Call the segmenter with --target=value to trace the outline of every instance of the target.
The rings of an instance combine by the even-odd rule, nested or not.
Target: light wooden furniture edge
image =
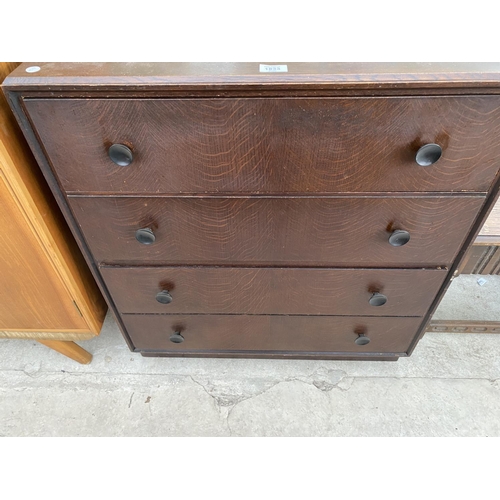
[[[88,363],[92,357],[82,355],[82,348],[74,344],[73,340],[87,340],[99,334],[106,313],[107,307],[97,287],[84,259],[51,194],[4,97],[0,91],[0,182],[3,182],[24,220],[52,268],[82,320],[82,328],[65,330],[41,329],[0,329],[0,338],[31,339],[39,341],[79,362]],[[0,63],[0,82],[17,67],[19,63]]]

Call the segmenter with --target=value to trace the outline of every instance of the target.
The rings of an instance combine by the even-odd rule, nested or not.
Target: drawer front
[[[135,347],[140,350],[154,350],[166,352],[190,352],[203,351],[228,352],[247,351],[315,352],[386,353],[405,353],[421,322],[422,318],[350,317],[281,316],[167,315],[123,315],[122,318]],[[180,332],[184,340],[182,343],[173,343],[170,339],[175,332]],[[369,344],[359,345],[356,342],[362,334],[369,339]]]
[[[500,162],[500,96],[460,96],[454,97],[326,98],[156,99],[24,99],[25,106],[64,189],[71,192],[156,193],[260,193],[462,191],[487,191],[497,173]],[[442,157],[433,165],[422,167],[415,162],[416,151],[426,143],[438,143],[443,149]],[[127,166],[119,166],[111,161],[107,151],[112,144],[124,144],[133,151],[133,162]]]
[[[129,265],[144,264],[182,265],[213,264],[242,265],[248,264],[277,266],[282,265],[340,267],[429,267],[451,264],[484,199],[479,197],[389,198],[231,198],[93,198],[75,197],[68,199],[74,214],[97,261]],[[388,240],[395,230],[409,231],[410,241],[403,246],[393,247]],[[135,236],[139,229],[152,229],[155,240],[153,244],[140,244]]]
[[[341,269],[215,268],[200,267],[190,268],[121,268],[103,267],[101,272],[120,312],[125,313],[149,313],[264,314],[403,316],[423,316],[432,302],[447,274],[446,270],[391,270]]]

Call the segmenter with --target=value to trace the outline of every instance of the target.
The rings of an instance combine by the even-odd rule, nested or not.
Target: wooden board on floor
[[[426,332],[458,333],[500,333],[500,322],[488,321],[478,321],[456,320],[432,320]]]

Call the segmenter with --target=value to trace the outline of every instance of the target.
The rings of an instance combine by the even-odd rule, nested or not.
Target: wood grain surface
[[[292,268],[209,268],[205,267],[177,268],[127,268],[103,267],[101,272],[119,310],[123,313],[138,313],[273,314],[403,316],[420,316],[425,314],[447,273],[443,270],[302,269]],[[383,293],[389,300],[382,306],[371,306],[368,302],[375,292]],[[173,299],[169,304],[159,303],[155,297],[161,290],[168,290]]]
[[[73,212],[97,261],[133,265],[161,264],[192,265],[202,264],[295,266],[414,267],[432,267],[451,263],[484,200],[480,197],[428,198],[256,198],[249,199],[197,198],[87,198],[78,197],[68,199]],[[389,236],[395,228],[410,231],[411,241],[403,247],[393,247],[388,242]],[[153,245],[141,245],[135,238],[136,229],[152,227],[157,239]]]
[[[340,192],[487,191],[499,169],[500,159],[500,96],[457,97],[325,99],[72,99],[25,99],[25,106],[50,158],[63,189],[69,192],[98,193],[323,193]],[[415,160],[417,149],[427,143],[438,143],[443,149],[443,157],[430,167],[420,167]],[[127,167],[114,165],[106,151],[114,143],[126,144],[134,151],[134,161]]]
[[[395,359],[411,353],[462,257],[492,205],[499,188],[500,63],[418,63],[290,64],[287,74],[259,74],[257,63],[137,63],[41,63],[39,73],[25,73],[29,62],[16,70],[4,87],[57,196],[84,248],[93,252],[92,263],[110,264],[103,272],[112,292],[112,306],[142,314],[121,314],[123,332],[144,355],[193,356],[278,357]],[[423,312],[422,317],[361,316],[368,288],[376,285],[391,293],[385,308]],[[419,167],[413,159],[419,145],[437,141],[444,149],[443,157],[432,167]],[[112,143],[124,143],[134,151],[134,162],[128,167],[117,167],[108,159],[107,150]],[[167,314],[154,300],[155,291],[169,285],[174,299]],[[387,241],[394,229],[408,229],[412,238],[406,246],[394,248]],[[139,245],[134,236],[137,228],[151,227],[157,239],[152,246]],[[353,316],[325,316],[330,308],[329,293],[337,295],[339,308]],[[372,341],[365,347],[354,344],[358,331],[364,331]],[[178,328],[186,340],[177,346],[167,339]],[[364,277],[341,281],[341,272]],[[393,273],[390,280],[377,280],[378,273]],[[141,266],[132,272],[115,266]],[[350,296],[359,306],[350,313]]]
[[[405,353],[422,319],[417,318],[293,316],[191,315],[124,315],[123,320],[137,349],[175,352],[212,351],[222,352],[241,351],[257,352],[262,351],[305,352],[386,353]],[[169,337],[175,331],[180,331],[185,340],[180,345],[170,342]],[[355,345],[358,333],[363,333],[370,338],[370,343],[363,346]]]
[[[64,284],[54,271],[52,263],[41,248],[38,239],[27,222],[23,212],[17,204],[8,187],[0,169],[0,296],[0,330],[12,329],[31,330],[61,330],[66,328],[72,330],[87,330],[87,325],[75,306]]]
[[[92,360],[92,355],[77,344],[71,341],[47,340],[38,340],[38,342],[68,357],[76,361],[81,364],[89,364]]]
[[[0,285],[0,330],[31,331],[38,333],[45,331],[71,331],[72,334],[89,332],[99,334],[106,311],[106,305],[58,207],[4,97],[0,95],[0,179],[2,195],[0,199],[0,237],[2,241],[0,248],[0,263],[2,279]],[[12,70],[16,63],[0,63],[0,82]]]
[[[60,89],[111,90],[116,93],[124,89],[130,92],[137,90],[143,91],[152,89],[172,92],[179,89],[199,89],[205,93],[213,89],[234,88],[249,91],[253,89],[278,88],[291,92],[296,88],[311,88],[316,91],[326,86],[343,89],[368,88],[372,91],[422,88],[428,93],[437,88],[459,89],[464,88],[494,88],[500,86],[500,63],[492,62],[469,63],[465,62],[384,62],[380,63],[368,62],[310,62],[274,63],[264,60],[263,64],[288,64],[287,73],[261,73],[259,62],[211,62],[144,63],[124,62],[120,63],[30,62],[24,63],[12,74],[7,83],[11,88],[28,90],[37,89],[45,90],[49,85],[51,91]],[[26,68],[36,65],[41,68],[39,72],[27,73]]]
[[[63,331],[61,330],[52,331],[14,330],[0,330],[0,339],[35,340],[49,340],[72,341],[90,340],[96,336],[96,334],[87,330],[68,331],[68,330]]]

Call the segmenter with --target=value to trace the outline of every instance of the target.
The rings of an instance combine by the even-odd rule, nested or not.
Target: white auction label
[[[287,65],[270,65],[260,64],[259,67],[259,71],[267,73],[268,72],[288,72],[288,68]]]

